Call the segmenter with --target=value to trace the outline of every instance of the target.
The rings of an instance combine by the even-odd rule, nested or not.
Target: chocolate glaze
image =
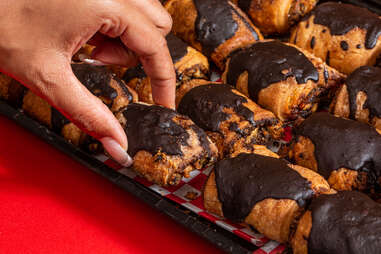
[[[177,123],[173,119],[176,117],[182,119],[187,119],[176,112],[170,109],[154,105],[149,106],[144,104],[132,103],[123,110],[123,114],[127,121],[125,128],[125,131],[128,137],[128,151],[131,156],[133,156],[139,151],[144,150],[149,152],[153,155],[160,151],[169,155],[183,155],[182,146],[189,146],[188,140],[190,136],[185,128]],[[204,150],[210,154],[209,147],[210,143],[207,138],[205,133],[201,129],[194,125],[189,127],[189,128],[194,130],[197,135]]]
[[[218,132],[221,123],[229,119],[230,115],[224,112],[224,107],[233,110],[238,115],[252,124],[255,125],[254,118],[254,113],[242,104],[248,102],[246,98],[234,93],[229,85],[208,84],[196,87],[190,90],[182,99],[178,107],[178,112],[188,116],[199,126],[205,130]]]
[[[240,8],[244,11],[246,12],[250,10],[250,8],[252,0],[238,0],[237,4],[239,8]]]
[[[136,78],[141,79],[147,77],[146,73],[145,73],[143,68],[141,64],[140,64],[135,67],[131,68],[128,68],[124,74],[122,79],[128,84],[132,79]]]
[[[258,35],[250,24],[246,17],[241,15],[233,8],[231,3],[227,0],[193,0],[198,14],[195,22],[196,38],[202,45],[202,50],[205,55],[210,56],[218,46],[234,36],[238,29],[238,24],[233,17],[233,13],[237,15],[245,24],[252,33],[256,41],[259,39]]]
[[[375,202],[363,193],[352,191],[343,191],[333,195],[322,195],[314,199],[311,204],[310,209],[312,213],[312,226],[308,242],[308,254],[331,254],[335,253],[346,254],[360,254],[379,253],[381,248],[381,205]]]
[[[349,48],[349,46],[347,42],[345,41],[341,41],[340,43],[340,47],[345,51],[347,51]]]
[[[166,36],[167,44],[168,48],[171,55],[172,60],[174,64],[181,60],[187,53],[187,49],[188,45],[180,39],[173,34],[171,33]],[[123,77],[123,80],[127,83],[131,81],[131,80],[135,78],[139,78],[139,79],[147,77],[147,76],[141,64],[138,64],[136,67],[130,68],[126,71]]]
[[[239,222],[243,221],[249,214],[253,207],[259,202],[268,198],[277,199],[291,199],[296,201],[300,207],[304,207],[308,201],[315,194],[310,187],[310,182],[304,178],[288,166],[286,161],[270,157],[253,154],[241,154],[236,157],[222,160],[216,163],[215,168],[215,177],[219,200],[222,204],[223,213],[225,217],[234,221]]]
[[[187,49],[188,45],[179,38],[174,35],[174,34],[171,33],[166,36],[166,37],[168,49],[169,49],[172,60],[174,64],[181,60],[187,53]]]
[[[330,31],[331,35],[343,35],[356,27],[367,31],[366,32],[365,46],[368,50],[374,48],[381,33],[381,19],[375,14],[364,8],[358,7],[353,5],[330,2],[318,5],[307,17],[314,15],[314,23],[328,27]]]
[[[370,112],[370,118],[377,117],[381,117],[381,68],[375,67],[364,66],[357,69],[352,73],[348,77],[346,81],[349,96],[350,108],[350,117],[354,119],[355,117],[357,105],[356,102],[357,93],[361,91],[366,93],[367,99],[364,105],[364,108],[368,108]]]
[[[104,97],[111,100],[115,99],[118,95],[116,90],[110,86],[110,82],[112,77],[113,77],[110,71],[105,67],[100,67],[94,66],[87,64],[72,64],[71,66],[74,73],[78,80],[93,94],[98,97]]]
[[[113,74],[105,67],[100,67],[94,66],[87,64],[79,63],[77,64],[73,64],[71,65],[73,72],[79,81],[93,94],[98,97],[102,97],[111,101],[111,104],[118,95],[117,91],[113,87],[109,86],[112,79],[116,80],[126,96],[128,96],[129,100],[132,101],[132,95],[122,81]],[[70,121],[57,110],[52,107],[51,116],[51,122],[53,130],[60,132],[64,126],[70,122]]]
[[[243,49],[236,52],[232,56],[228,68],[227,79],[227,83],[232,84],[236,84],[239,77],[243,72],[248,71],[248,89],[250,98],[257,101],[259,92],[270,85],[285,80],[290,77],[295,77],[298,84],[303,84],[310,80],[317,82],[319,79],[319,74],[317,70],[305,55],[297,49],[277,41],[270,41],[268,42],[258,42],[254,44],[249,48]],[[283,71],[288,70],[287,74]]]
[[[368,125],[360,122],[336,117],[326,112],[313,113],[310,117],[309,117],[299,126],[295,130],[296,134],[302,136],[309,138],[313,143],[315,147],[314,155],[317,161],[319,173],[328,179],[332,171],[343,167],[353,170],[367,172],[369,177],[369,184],[373,184],[377,182],[377,178],[381,175],[381,135],[378,134],[375,129]]]
[[[327,51],[326,56],[326,62],[329,66],[330,64],[330,51]]]

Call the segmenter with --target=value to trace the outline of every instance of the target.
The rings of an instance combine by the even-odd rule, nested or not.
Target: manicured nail
[[[100,141],[105,149],[111,157],[121,165],[126,167],[130,167],[133,163],[132,159],[127,153],[120,145],[120,144],[113,139],[109,137],[105,137],[101,139],[100,140]]]
[[[83,61],[85,63],[96,66],[103,66],[108,65],[108,64],[98,60],[86,58],[82,59],[84,60],[80,60]]]

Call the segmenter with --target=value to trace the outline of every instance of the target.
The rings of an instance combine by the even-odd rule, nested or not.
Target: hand
[[[174,108],[175,94],[175,74],[169,52],[166,44],[165,35],[171,30],[171,19],[158,0],[2,0],[0,4],[0,71],[13,77],[42,97],[87,133],[100,140],[108,153],[121,164],[128,166],[133,162],[127,153],[127,138],[121,126],[107,107],[81,84],[74,75],[70,66],[72,56],[88,41],[97,47],[93,55],[94,58],[106,63],[130,66],[140,61],[151,80],[153,96],[155,103]]]

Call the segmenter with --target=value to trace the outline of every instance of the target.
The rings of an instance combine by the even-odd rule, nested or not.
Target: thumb
[[[83,86],[73,73],[69,59],[54,59],[50,56],[44,58],[43,64],[37,64],[37,69],[32,73],[27,74],[25,82],[31,90],[45,99],[65,116],[85,132],[99,140],[111,157],[124,166],[130,166],[132,163],[132,158],[126,153],[128,144],[126,134],[118,121],[104,103],[99,99],[90,93],[85,86]]]

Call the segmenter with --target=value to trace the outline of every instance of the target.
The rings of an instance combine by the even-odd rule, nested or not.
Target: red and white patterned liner
[[[285,246],[269,239],[258,233],[253,232],[250,228],[237,224],[213,214],[208,213],[203,206],[202,189],[212,168],[208,168],[201,170],[196,170],[192,171],[189,178],[183,178],[178,186],[163,187],[150,182],[130,169],[124,168],[104,155],[100,155],[95,157],[110,167],[122,174],[138,182],[146,187],[167,198],[183,206],[193,212],[205,218],[219,226],[227,230],[261,248],[253,252],[253,254],[275,254],[282,253],[285,248]],[[193,196],[191,200],[187,198],[190,192]]]

